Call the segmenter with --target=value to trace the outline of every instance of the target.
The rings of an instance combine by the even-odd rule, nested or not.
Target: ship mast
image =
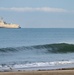
[[[3,18],[1,16],[0,18],[0,22],[3,22]]]

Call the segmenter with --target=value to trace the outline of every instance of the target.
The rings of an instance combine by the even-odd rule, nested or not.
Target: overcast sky
[[[9,23],[14,23],[18,24],[23,28],[74,28],[74,0],[0,0],[0,17],[3,17],[6,22]]]

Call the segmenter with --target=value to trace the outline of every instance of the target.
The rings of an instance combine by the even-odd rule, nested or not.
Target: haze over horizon
[[[18,24],[23,28],[74,28],[74,0],[1,0],[0,3],[0,16],[4,18],[4,22],[5,21],[8,23],[14,23]]]

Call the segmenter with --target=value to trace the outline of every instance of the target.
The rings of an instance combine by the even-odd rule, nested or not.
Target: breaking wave
[[[51,44],[39,45],[33,46],[29,46],[25,47],[27,46],[17,47],[10,47],[4,48],[0,48],[0,52],[13,52],[22,51],[25,50],[23,51],[28,50],[40,50],[40,51],[44,50],[48,52],[49,53],[67,53],[71,52],[69,53],[74,52],[74,44],[60,43],[56,44],[58,43],[55,44]]]
[[[60,67],[56,67],[56,66],[61,66],[61,68],[66,68],[66,66],[65,65],[70,65],[71,66],[71,65],[73,66],[74,65],[74,60],[67,60],[67,61],[53,61],[53,62],[33,62],[33,63],[30,62],[30,63],[28,62],[28,63],[23,63],[24,64],[20,63],[20,64],[16,64],[15,62],[14,64],[0,64],[0,71],[5,71],[5,70],[7,71],[7,70],[20,70],[21,71],[21,70],[41,70],[41,69],[46,69],[47,70],[47,69],[60,69]],[[69,66],[67,68],[69,68]],[[72,64],[73,64],[73,65]],[[55,68],[54,68],[55,67]]]

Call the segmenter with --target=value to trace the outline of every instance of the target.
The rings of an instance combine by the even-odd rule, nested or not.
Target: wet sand
[[[52,70],[50,71],[22,71],[18,72],[20,71],[16,72],[0,72],[0,75],[74,75],[74,70]]]

